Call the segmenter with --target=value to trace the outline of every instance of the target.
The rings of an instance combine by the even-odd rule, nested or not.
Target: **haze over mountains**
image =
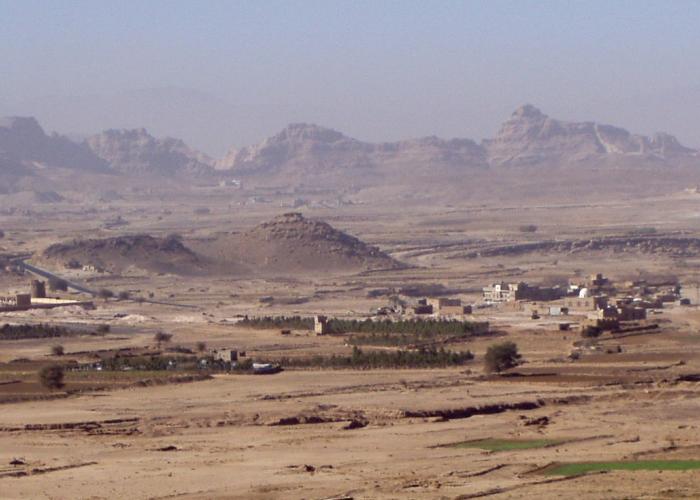
[[[469,139],[444,139],[429,137],[386,143],[369,143],[350,138],[337,131],[311,124],[292,124],[259,144],[231,151],[223,158],[216,161],[189,147],[180,139],[152,137],[145,129],[108,130],[78,143],[58,134],[47,135],[35,119],[15,117],[0,121],[0,166],[3,176],[38,175],[55,167],[100,173],[158,176],[230,176],[261,180],[283,181],[289,185],[306,183],[319,184],[341,180],[345,182],[363,178],[377,183],[407,175],[416,178],[459,175],[465,170],[513,167],[655,166],[664,167],[700,165],[698,151],[682,146],[673,135],[659,133],[651,137],[636,135],[617,127],[589,122],[566,122],[550,118],[533,106],[527,104],[517,109],[502,126],[496,137],[478,143]]]

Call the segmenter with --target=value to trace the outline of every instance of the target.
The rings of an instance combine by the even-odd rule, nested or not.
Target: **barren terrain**
[[[577,360],[568,357],[581,337],[577,329],[559,331],[561,318],[545,315],[533,320],[528,310],[502,306],[482,307],[481,287],[500,280],[552,283],[601,271],[614,280],[678,278],[685,293],[697,295],[700,197],[676,189],[637,197],[544,203],[536,192],[526,201],[396,204],[379,201],[332,206],[323,192],[302,193],[310,202],[300,209],[306,219],[323,221],[377,250],[355,247],[362,259],[378,256],[383,263],[401,262],[403,266],[335,266],[328,259],[315,268],[313,254],[294,249],[299,266],[294,273],[237,271],[183,274],[148,262],[168,262],[156,244],[140,249],[139,258],[107,253],[106,272],[65,268],[61,259],[29,259],[90,288],[128,292],[128,300],[93,298],[95,309],[74,307],[2,312],[2,324],[48,323],[92,330],[105,323],[111,327],[104,334],[0,340],[0,489],[3,498],[466,498],[553,498],[575,495],[582,498],[692,498],[700,496],[700,470],[629,471],[560,475],[547,473],[554,463],[700,459],[697,419],[700,372],[700,312],[693,297],[691,306],[668,304],[646,320],[656,328],[618,335],[605,334]],[[354,370],[291,366],[274,376],[217,372],[208,377],[189,371],[68,371],[65,388],[51,391],[37,384],[32,363],[92,363],[120,352],[147,354],[176,347],[195,351],[200,341],[209,349],[236,348],[252,359],[271,360],[351,355],[351,335],[316,336],[308,329],[254,328],[239,322],[243,316],[311,315],[362,319],[397,295],[410,300],[437,292],[475,306],[469,320],[490,321],[491,334],[457,339],[445,347],[473,352],[474,360],[452,367]],[[195,186],[166,196],[125,191],[107,207],[88,198],[70,199],[5,214],[1,244],[6,255],[39,255],[54,243],[150,235],[163,241],[171,234],[201,256],[208,241],[223,241],[291,210],[292,194]],[[483,357],[489,345],[506,340],[516,341],[525,363],[500,375],[484,373]],[[30,276],[6,272],[0,277],[4,296],[28,290]],[[256,263],[270,261],[254,244],[233,246],[210,247],[210,255],[227,248],[246,253]],[[486,438],[507,443],[500,450],[478,448]],[[165,346],[154,345],[158,330],[174,335]],[[59,342],[66,352],[61,358],[51,354],[51,347]],[[397,350],[395,346],[367,346],[363,350]],[[584,316],[574,312],[566,319],[576,325]],[[49,292],[64,297],[80,296],[71,292]],[[124,224],[104,225],[120,216]]]

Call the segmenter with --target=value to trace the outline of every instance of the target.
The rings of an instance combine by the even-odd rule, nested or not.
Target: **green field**
[[[658,471],[666,470],[669,471],[680,471],[700,469],[700,460],[644,460],[640,461],[627,461],[593,462],[565,463],[555,464],[543,470],[543,473],[549,475],[562,475],[566,476],[592,472],[618,470],[635,471],[639,470]]]
[[[504,451],[521,450],[542,448],[559,445],[565,442],[565,440],[557,439],[537,439],[531,440],[509,439],[493,439],[490,438],[486,439],[461,442],[448,445],[449,447],[458,448],[476,448],[491,451]]]

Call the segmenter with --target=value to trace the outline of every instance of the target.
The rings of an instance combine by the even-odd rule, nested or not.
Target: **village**
[[[423,350],[447,345],[455,340],[489,336],[505,317],[526,326],[535,321],[539,328],[556,328],[561,332],[578,331],[579,338],[573,340],[569,357],[575,360],[583,354],[600,350],[595,340],[606,332],[616,337],[631,333],[658,330],[658,317],[666,307],[691,307],[691,297],[697,298],[697,288],[684,287],[675,280],[645,280],[617,282],[599,273],[583,278],[571,278],[566,285],[542,286],[522,282],[512,283],[502,282],[483,287],[481,300],[471,301],[455,297],[434,297],[416,298],[393,293],[390,305],[377,307],[371,315],[337,318],[319,314],[309,317],[257,317],[240,314],[233,323],[262,328],[268,327],[279,328],[280,337],[339,336],[350,339],[360,331],[384,332],[387,322],[395,325],[393,332],[406,334],[411,329],[410,324],[422,324],[422,328],[442,330],[445,324],[458,325],[457,333],[416,337],[394,348],[402,350]],[[163,349],[173,336],[159,331],[154,337],[154,345],[136,349],[107,350],[99,354],[99,360],[74,364],[70,370],[168,370],[227,371],[236,373],[275,374],[284,370],[284,359],[255,359],[246,355],[245,347],[231,345],[208,349],[202,341],[193,348],[178,346]],[[46,282],[32,278],[29,292],[0,298],[0,313],[78,306],[88,310],[104,306],[111,298],[120,302],[141,299],[102,293],[102,303],[76,297],[76,292],[70,293],[71,298],[66,298],[67,286],[65,280],[56,290],[55,279],[50,282],[54,297],[47,297]],[[378,326],[367,329],[367,324]],[[363,325],[359,330],[352,325]]]

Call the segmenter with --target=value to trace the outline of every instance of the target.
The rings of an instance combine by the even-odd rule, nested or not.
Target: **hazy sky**
[[[323,1],[89,0],[0,0],[0,114],[34,114],[48,130],[84,134],[106,128],[145,126],[157,134],[179,136],[195,146],[219,156],[227,147],[255,143],[291,122],[304,121],[333,127],[359,139],[381,141],[434,134],[479,139],[493,135],[515,107],[529,101],[556,118],[609,122],[643,133],[663,130],[674,133],[691,146],[700,146],[700,1],[656,1],[502,1],[460,2],[444,0],[402,1]]]

